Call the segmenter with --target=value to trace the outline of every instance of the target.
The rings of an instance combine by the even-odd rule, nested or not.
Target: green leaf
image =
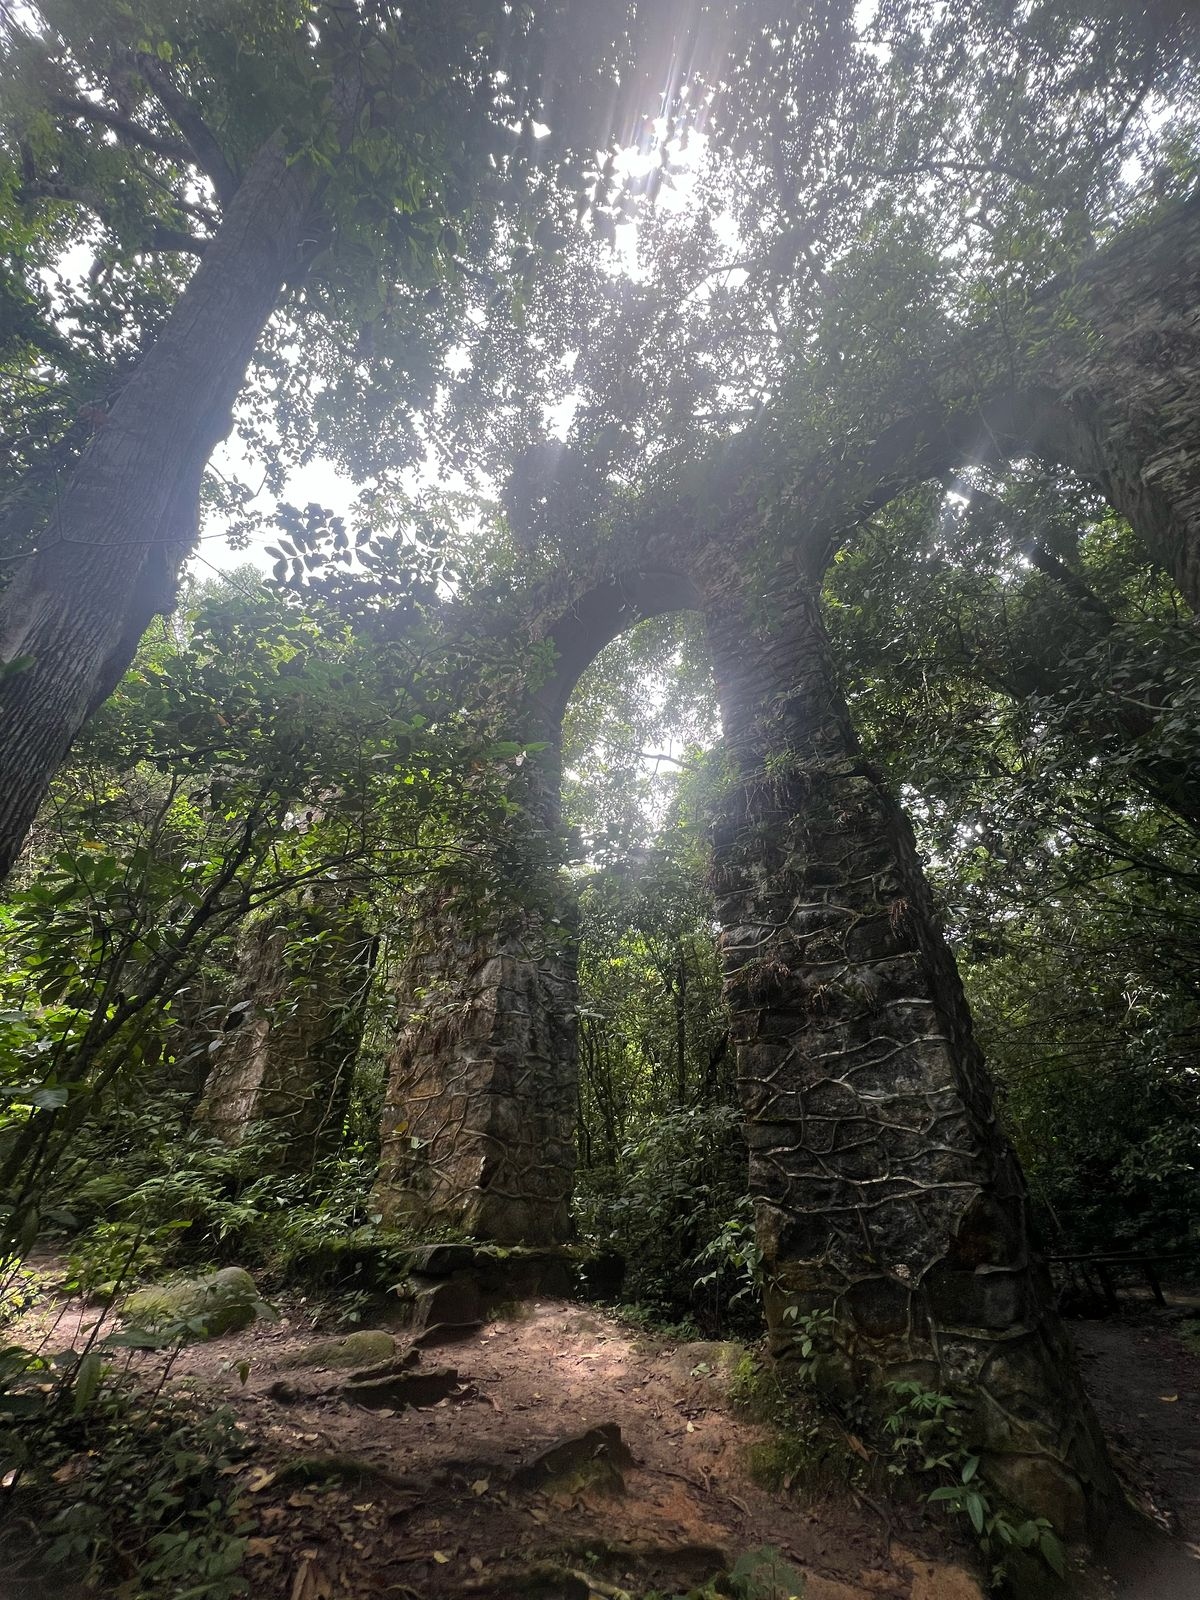
[[[1040,1553],[1055,1574],[1061,1578],[1065,1576],[1066,1568],[1066,1554],[1063,1546],[1053,1530],[1047,1529],[1041,1533],[1039,1544]]]
[[[30,1097],[30,1104],[39,1110],[58,1110],[67,1104],[69,1099],[69,1089],[65,1087],[40,1087]]]
[[[986,1518],[986,1503],[981,1495],[976,1492],[968,1492],[965,1503],[966,1509],[971,1523],[977,1534],[982,1534]]]
[[[73,1387],[73,1412],[77,1416],[87,1409],[97,1392],[103,1376],[104,1366],[99,1354],[94,1348],[81,1359]]]

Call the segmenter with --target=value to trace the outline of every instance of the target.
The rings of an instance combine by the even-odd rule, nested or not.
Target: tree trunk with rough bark
[[[1014,1501],[1074,1536],[1101,1528],[1114,1491],[1104,1446],[1053,1307],[1048,1276],[1030,1244],[1025,1187],[1014,1154],[997,1125],[991,1093],[952,956],[940,934],[907,819],[857,750],[814,596],[784,572],[765,602],[739,597],[736,575],[717,589],[707,619],[733,776],[714,835],[713,879],[722,931],[722,955],[745,1114],[773,1350],[784,1361],[795,1349],[796,1319],[816,1315],[829,1340],[818,1373],[835,1390],[874,1389],[903,1378],[966,1396],[972,1437],[990,1480]]]
[[[232,410],[252,354],[287,279],[301,267],[316,182],[308,162],[288,160],[282,141],[271,141],[259,152],[169,321],[96,431],[64,489],[35,548],[0,597],[0,694],[0,879],[9,871],[53,776],[86,718],[114,688],[154,615],[172,608],[179,568],[196,538],[199,490],[208,457],[231,426]]]

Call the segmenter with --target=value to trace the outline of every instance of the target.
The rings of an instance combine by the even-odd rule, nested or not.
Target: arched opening
[[[1029,1239],[1025,1184],[994,1113],[991,1087],[907,821],[881,777],[861,757],[816,599],[797,572],[781,566],[763,586],[744,579],[725,550],[697,580],[723,720],[725,768],[714,829],[711,873],[768,1320],[776,1356],[795,1358],[797,1328],[818,1355],[822,1381],[846,1393],[911,1380],[976,1396],[973,1422],[985,1470],[1015,1502],[1052,1513],[1056,1525],[1079,1530],[1101,1516],[1112,1488],[1105,1456]],[[567,1237],[577,1095],[579,1027],[574,912],[531,878],[522,891],[539,920],[506,920],[465,945],[453,928],[437,926],[417,978],[421,1001],[395,1054],[390,1103],[404,1120],[388,1180],[410,1219],[444,1220],[487,1240],[544,1245]],[[557,625],[568,654],[557,685],[574,685],[599,648],[634,620],[617,593],[589,597]],[[566,697],[551,691],[536,707],[544,733]],[[547,919],[565,936],[546,938]]]
[[[639,622],[607,645],[580,678],[566,708],[563,743],[563,819],[571,834],[579,912],[579,1109],[574,1207],[578,1237],[584,1248],[624,1258],[624,1296],[669,1323],[695,1326],[705,1337],[761,1332],[761,1299],[753,1278],[747,1159],[719,957],[719,932],[706,858],[707,806],[720,765],[720,720],[701,615],[690,610]]]
[[[513,708],[513,723],[539,748],[528,765],[525,798],[515,830],[526,832],[530,849],[516,852],[514,879],[492,916],[466,931],[455,908],[432,904],[415,939],[401,983],[406,1019],[394,1048],[384,1114],[379,1202],[383,1216],[417,1226],[451,1226],[502,1244],[558,1244],[572,1236],[570,1207],[577,1108],[578,1012],[575,888],[564,870],[569,853],[560,810],[562,718],[573,687],[606,645],[640,621],[697,606],[700,593],[682,572],[649,567],[583,588],[549,629],[555,664],[549,676]]]

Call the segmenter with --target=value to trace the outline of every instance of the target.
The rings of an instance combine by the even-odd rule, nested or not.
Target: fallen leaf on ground
[[[320,1565],[314,1552],[304,1552],[296,1571],[290,1595],[290,1600],[332,1600],[333,1592],[332,1584],[327,1574]]]

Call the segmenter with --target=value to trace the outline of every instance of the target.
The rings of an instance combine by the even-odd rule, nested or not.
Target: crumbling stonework
[[[1030,1247],[1024,1184],[1011,1148],[997,1126],[991,1092],[952,958],[939,932],[907,820],[859,752],[836,683],[816,600],[782,574],[771,596],[740,600],[731,582],[707,620],[734,777],[714,833],[713,878],[732,1031],[737,1050],[773,1350],[784,1361],[795,1349],[798,1318],[827,1345],[820,1373],[836,1390],[910,1378],[974,1397],[973,1435],[989,1476],[1015,1500],[1073,1533],[1099,1525],[1113,1489],[1103,1446],[1053,1307],[1047,1275]]]
[[[240,1142],[251,1128],[265,1125],[278,1141],[280,1165],[300,1171],[336,1143],[341,1128],[363,1024],[363,1005],[370,972],[371,940],[336,901],[328,903],[310,894],[301,905],[280,902],[246,924],[241,940],[235,1005],[196,1113],[196,1121],[232,1145]]]
[[[577,1090],[576,971],[568,908],[569,884],[560,893],[560,928],[536,911],[506,910],[495,927],[473,928],[452,900],[428,908],[398,980],[401,1026],[389,1063],[377,1204],[386,1222],[436,1234],[446,1231],[500,1243],[551,1244],[569,1238]]]
[[[388,1223],[435,1235],[446,1231],[505,1244],[554,1245],[572,1237],[570,1199],[575,1165],[574,1134],[578,1103],[578,1041],[574,889],[559,867],[565,850],[561,827],[559,751],[563,710],[577,678],[606,643],[643,617],[688,604],[695,591],[676,571],[651,571],[603,581],[545,605],[527,620],[534,638],[553,644],[556,664],[547,681],[517,692],[508,734],[544,747],[520,771],[503,882],[480,890],[482,901],[467,890],[432,885],[423,898],[396,986],[400,1028],[389,1062],[376,1207]]]
[[[1013,421],[1018,438],[1080,472],[1134,528],[1150,556],[1168,573],[1193,611],[1200,611],[1200,206],[1194,201],[1177,207],[1156,224],[1133,232],[1080,270],[1076,283],[1061,286],[1035,324],[1024,355],[1025,397]]]
[[[953,960],[939,931],[907,819],[859,751],[832,670],[815,596],[829,558],[865,519],[907,489],[975,463],[1032,454],[1075,468],[1103,492],[1195,607],[1200,601],[1200,207],[1192,203],[1123,240],[980,327],[955,328],[898,362],[895,381],[854,399],[846,427],[787,442],[769,495],[756,468],[777,443],[770,416],[719,452],[695,501],[649,512],[644,528],[617,530],[606,568],[557,573],[523,619],[531,639],[555,646],[559,671],[523,705],[552,745],[573,683],[606,642],[644,617],[696,605],[706,616],[734,777],[714,839],[713,873],[776,1355],[790,1355],[797,1318],[812,1318],[830,1384],[874,1388],[909,1377],[972,1399],[971,1435],[988,1475],[1014,1500],[1072,1534],[1100,1527],[1114,1493],[1103,1445],[1029,1238],[1024,1181],[1001,1130]],[[452,905],[431,899],[400,984],[405,1023],[394,1054],[385,1118],[381,1205],[390,1218],[506,1242],[546,1243],[567,1237],[576,1064],[574,972],[569,940],[547,939],[544,871],[526,881],[532,900],[465,921]],[[796,530],[791,541],[748,527],[765,503]],[[554,781],[546,781],[543,811],[514,825],[550,834]],[[770,574],[764,595],[747,574]]]

